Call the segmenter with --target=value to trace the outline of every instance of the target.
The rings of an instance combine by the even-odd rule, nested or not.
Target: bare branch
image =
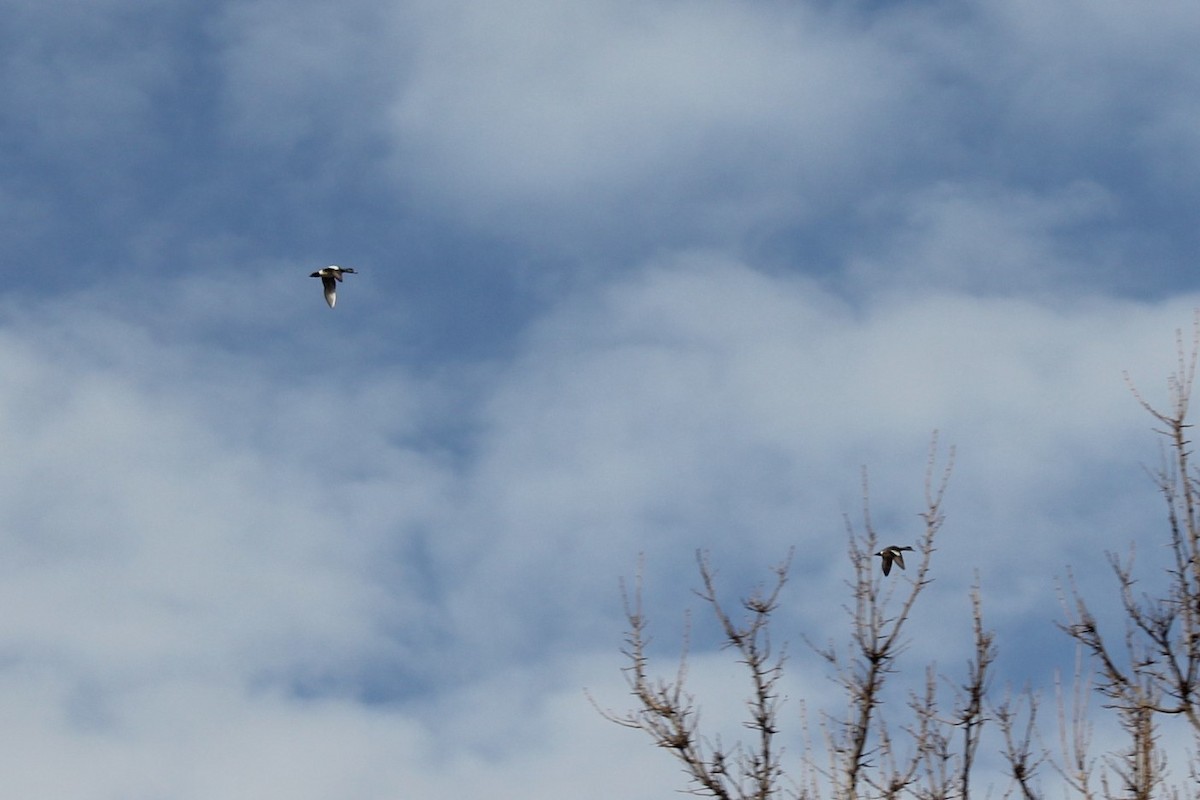
[[[863,472],[863,529],[861,534],[848,521],[848,551],[855,578],[851,584],[855,606],[847,610],[851,619],[851,646],[845,662],[833,645],[815,649],[833,668],[850,704],[846,720],[827,720],[827,734],[834,763],[830,773],[836,796],[856,799],[865,784],[890,797],[905,788],[912,779],[913,769],[874,764],[876,756],[891,757],[891,741],[877,711],[887,676],[895,670],[894,662],[904,649],[903,630],[918,597],[929,583],[934,543],[944,521],[942,505],[950,472],[949,464],[936,483],[937,437],[934,433],[925,475],[926,508],[919,514],[926,524],[914,551],[920,557],[896,612],[889,612],[892,596],[904,584],[894,579],[883,590],[883,577],[873,573],[873,554],[880,543],[870,515],[869,486],[865,468]],[[872,747],[872,736],[879,741]],[[953,448],[948,457],[952,465]]]
[[[1004,741],[1002,753],[1009,767],[1013,785],[1025,800],[1041,800],[1034,787],[1037,770],[1046,759],[1046,752],[1040,748],[1035,752],[1034,739],[1038,705],[1037,696],[1027,687],[1015,700],[1009,692],[1003,702],[993,710]],[[1019,722],[1024,714],[1024,726]]]

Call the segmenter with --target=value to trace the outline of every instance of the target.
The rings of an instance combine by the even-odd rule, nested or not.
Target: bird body
[[[324,292],[324,296],[329,307],[334,308],[336,301],[336,283],[343,281],[343,274],[356,274],[356,270],[352,268],[347,268],[331,265],[312,273],[309,277],[319,277],[322,281]]]
[[[890,573],[893,562],[897,563],[901,569],[905,569],[905,565],[903,555],[903,551],[913,551],[912,546],[901,546],[891,545],[872,555],[878,556],[882,558],[882,570],[885,577]]]

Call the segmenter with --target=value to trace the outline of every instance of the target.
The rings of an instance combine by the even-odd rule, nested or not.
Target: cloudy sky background
[[[916,685],[929,658],[954,671],[966,660],[967,591],[978,569],[989,623],[999,632],[1001,682],[1049,687],[1074,654],[1057,630],[1056,586],[1068,567],[1101,607],[1113,593],[1101,551],[1138,541],[1149,579],[1162,556],[1163,510],[1143,467],[1159,459],[1151,424],[1122,381],[1123,370],[1158,404],[1175,361],[1175,329],[1190,329],[1200,273],[1200,8],[1189,2],[822,2],[666,0],[95,2],[4,1],[0,48],[0,253],[10,276],[0,296],[0,750],[12,796],[48,798],[661,797],[684,785],[667,755],[596,715],[582,692],[622,709],[620,580],[645,559],[646,598],[668,671],[695,578],[694,550],[708,549],[730,596],[749,590],[794,545],[798,550],[779,623],[793,643],[785,720],[835,698],[825,673],[799,641],[844,636],[845,515],[859,516],[861,467],[869,468],[874,522],[889,540],[915,541],[931,431],[958,450],[932,588],[922,599],[897,687]],[[734,726],[742,687],[736,667],[697,623],[694,681],[714,725]],[[330,312],[309,272],[330,262],[356,267]]]

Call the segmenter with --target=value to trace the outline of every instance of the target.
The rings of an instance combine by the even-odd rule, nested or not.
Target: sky
[[[1098,609],[1111,609],[1114,584],[1103,554],[1136,545],[1148,588],[1160,578],[1165,511],[1145,468],[1159,464],[1159,442],[1123,375],[1159,406],[1200,299],[1200,8],[1191,2],[760,0],[291,0],[0,2],[0,255],[10,274],[0,296],[0,760],[13,796],[80,799],[516,797],[659,798],[686,786],[675,764],[639,734],[606,722],[589,702],[624,711],[621,586],[641,569],[660,673],[671,676],[687,609],[693,609],[692,682],[709,723],[736,732],[744,679],[697,606],[695,551],[707,551],[728,599],[748,593],[795,547],[776,634],[791,642],[784,719],[796,731],[800,704],[837,706],[834,683],[803,641],[845,640],[846,522],[861,526],[865,468],[873,523],[887,540],[915,542],[933,431],[939,467],[955,452],[943,531],[895,686],[918,687],[930,660],[950,674],[967,661],[968,593],[976,575],[1000,652],[996,682],[1045,690],[1075,663],[1057,595],[1069,571]],[[331,311],[308,273],[330,263],[353,267]]]

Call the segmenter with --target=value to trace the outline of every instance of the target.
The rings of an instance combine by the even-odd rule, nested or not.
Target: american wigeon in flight
[[[311,274],[310,277],[319,277],[322,281],[326,301],[329,307],[333,308],[336,303],[336,283],[342,281],[345,273],[356,274],[356,270],[352,268],[346,268],[334,265],[330,265]]]
[[[893,561],[899,565],[901,569],[905,569],[905,565],[903,555],[903,551],[913,551],[912,546],[901,546],[891,545],[872,555],[879,556],[882,558],[882,571],[886,577],[890,572]]]

